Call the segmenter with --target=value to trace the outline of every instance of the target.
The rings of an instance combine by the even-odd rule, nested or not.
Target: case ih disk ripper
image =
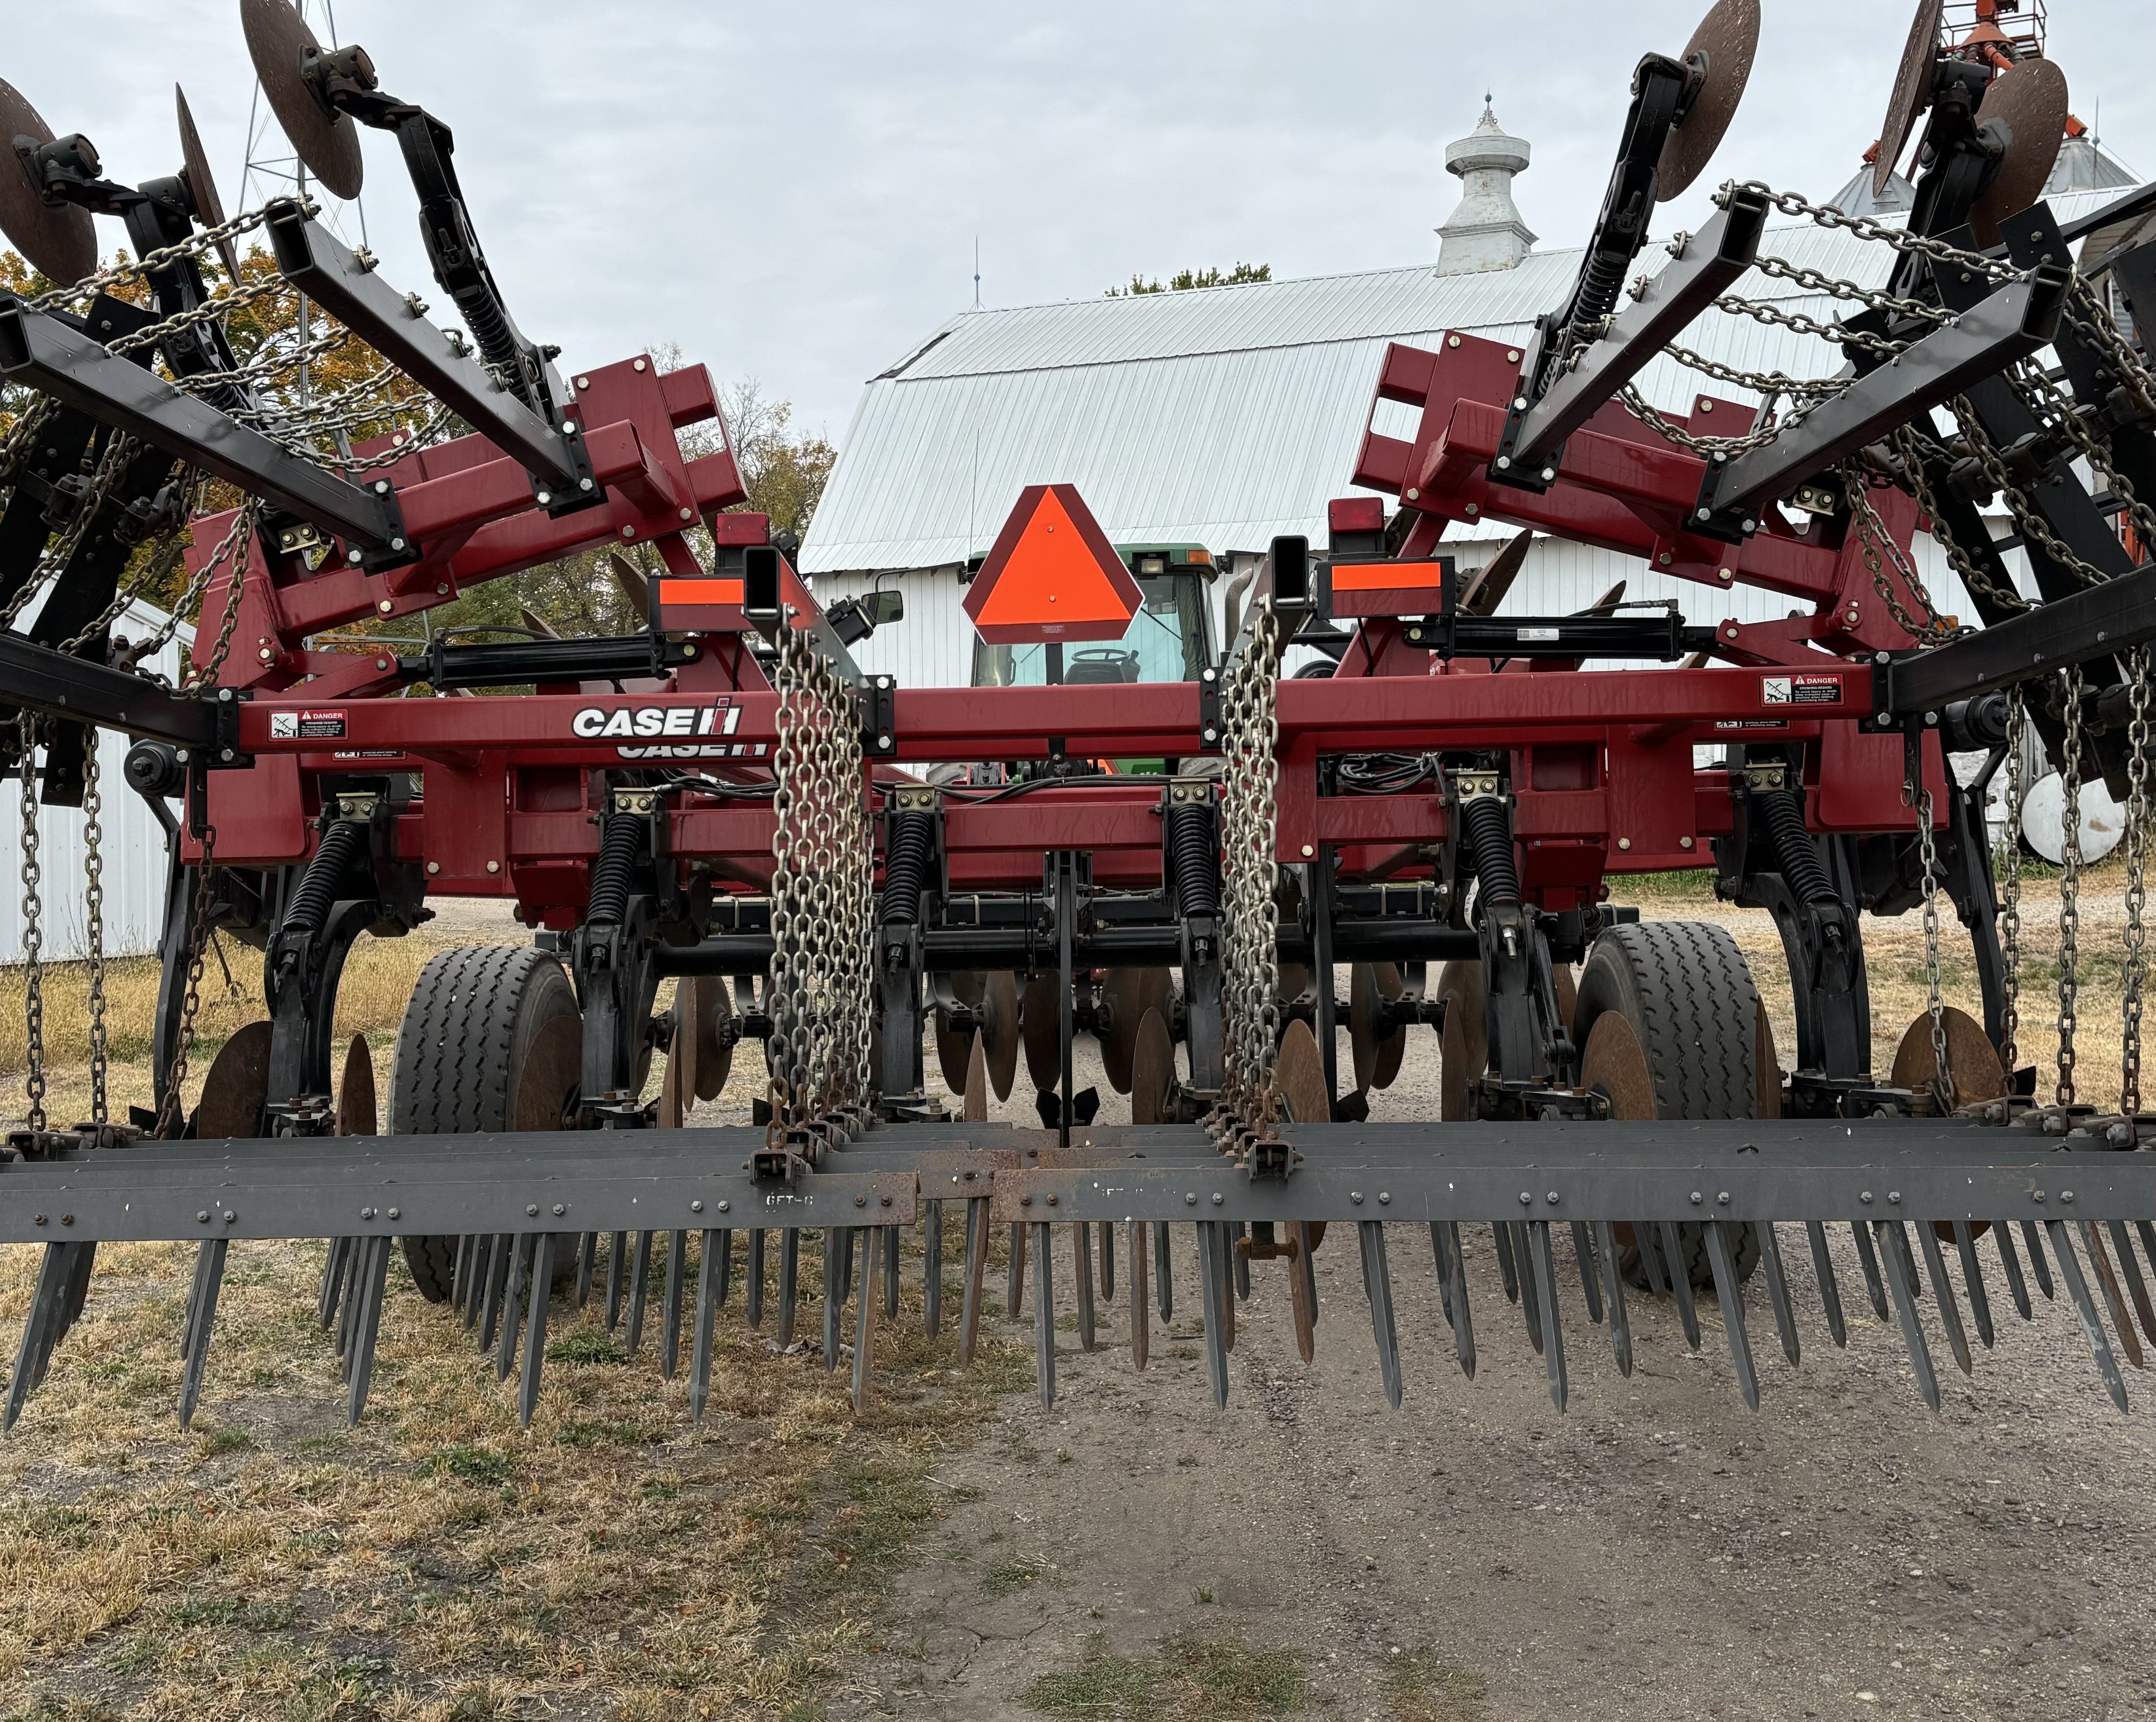
[[[58,1130],[44,1117],[38,969],[30,970],[29,1126],[0,1166],[0,1239],[44,1247],[6,1412],[17,1417],[116,1239],[198,1239],[182,1418],[203,1383],[227,1251],[235,1238],[330,1237],[319,1310],[362,1407],[393,1253],[521,1387],[529,1417],[552,1287],[601,1285],[634,1345],[669,1233],[659,1324],[701,1416],[716,1322],[745,1268],[747,1320],[793,1339],[804,1272],[821,1276],[824,1356],[870,1391],[875,1330],[899,1304],[901,1237],[919,1227],[930,1326],[978,1334],[992,1242],[1009,1229],[1005,1310],[1031,1307],[1044,1397],[1053,1394],[1058,1275],[1073,1279],[1081,1340],[1124,1280],[1130,1345],[1180,1296],[1202,1312],[1214,1391],[1253,1274],[1283,1274],[1306,1357],[1315,1342],[1314,1250],[1358,1251],[1385,1391],[1401,1395],[1392,1255],[1430,1248],[1461,1367],[1476,1367],[1462,1227],[1487,1227],[1560,1406],[1580,1315],[1630,1367],[1628,1299],[1717,1304],[1747,1399],[1758,1395],[1752,1334],[1801,1348],[1786,1250],[1809,1256],[1827,1332],[1866,1298],[1936,1409],[1935,1349],[1989,1345],[1997,1297],[2065,1298],[2123,1409],[2122,1361],[2156,1340],[2156,1158],[2140,1143],[2156,376],[2112,305],[2156,324],[2156,246],[2085,260],[2072,248],[2140,199],[2065,229],[2035,201],[2066,123],[2053,64],[1969,57],[1941,42],[1934,0],[1908,39],[1879,161],[1924,126],[1915,212],[1905,228],[1735,182],[1655,274],[1640,273],[1656,203],[1706,165],[1751,63],[1757,0],[1720,0],[1681,55],[1648,54],[1578,282],[1523,349],[1449,335],[1434,352],[1394,347],[1378,393],[1420,409],[1412,442],[1371,435],[1327,543],[1283,538],[1227,648],[1191,680],[1131,684],[1120,653],[1139,589],[1068,486],[1021,498],[972,607],[986,635],[1041,647],[1055,685],[928,689],[862,676],[847,648],[880,618],[819,609],[742,494],[730,457],[684,458],[678,433],[718,416],[701,367],[660,375],[644,358],[565,377],[511,316],[474,236],[444,126],[380,90],[371,62],[316,47],[286,0],[243,0],[249,44],[270,100],[321,181],[357,191],[356,122],[396,133],[468,339],[288,199],[223,220],[188,126],[187,168],[132,188],[4,90],[19,169],[0,170],[0,214],[23,251],[74,284],[0,305],[0,371],[36,403],[9,433],[0,586],[36,623],[0,643],[33,831],[38,797],[95,811],[95,727],[135,737],[127,776],[172,809],[158,1106]],[[2018,823],[2022,729],[2033,723],[2062,765],[2068,800],[2100,771],[2129,807],[2123,1091],[2077,1094],[2073,1069],[2077,853],[2062,880],[2061,1050],[2047,1099],[2015,1049],[2021,988],[2017,872],[1994,883],[1984,783],[2006,772]],[[1816,278],[1848,310],[1828,380],[1752,374],[1701,359],[1682,331],[1708,312],[1783,317],[1738,290],[1774,213],[1806,217],[1890,249],[1884,287]],[[626,638],[388,643],[336,633],[601,544],[654,546],[665,571],[644,590],[648,625]],[[1464,581],[1448,525],[1482,520],[1645,557],[1710,593],[1763,587],[1803,607],[1789,622],[1693,624],[1616,595],[1577,616],[1495,613],[1527,541]],[[440,955],[405,1012],[385,1135],[363,1043],[339,1063],[331,1031],[337,976],[361,934],[407,930],[444,894],[509,899],[536,940]],[[1640,870],[1713,867],[1724,896],[1774,916],[1796,1005],[1786,1078],[1743,957],[1718,928],[1645,924],[1608,905],[1612,883]],[[194,515],[187,603],[202,605],[192,673],[154,686],[110,636],[135,546],[177,544],[213,478],[237,509]],[[235,1036],[183,1109],[197,986],[213,930],[262,948],[270,1017]],[[1933,1002],[1875,1072],[1861,915],[1921,910]],[[1398,1072],[1406,1035],[1442,1037],[1443,1123],[1368,1124],[1368,1094]],[[767,1125],[684,1130],[739,1043],[762,1043]],[[336,320],[320,334],[235,355],[224,313],[293,289]],[[1758,399],[1658,411],[1632,387],[1667,355]],[[1939,1002],[1942,899],[1970,934],[1981,1023]],[[365,342],[382,367],[344,393],[295,391],[293,375],[325,342]],[[1980,627],[1942,615],[1909,551],[1928,530],[1958,571]],[[1131,1094],[1132,1124],[1071,1092],[1075,1037],[1098,1038],[1112,1084]],[[983,1122],[1024,1055],[1045,1129]],[[126,222],[141,264],[96,275],[91,213]],[[2035,575],[2022,592],[1979,511],[2010,510]],[[256,229],[279,275],[240,285],[232,242]],[[957,1119],[930,1102],[924,1041],[963,1101]],[[1347,969],[1353,1069],[1336,1069],[1337,971]],[[1830,1233],[1848,1227],[1863,1284],[1838,1283]],[[1330,677],[1284,679],[1291,644],[1332,660]],[[1942,751],[1988,751],[1976,785],[1953,782]],[[651,1053],[669,1049],[664,1090],[642,1098]]]

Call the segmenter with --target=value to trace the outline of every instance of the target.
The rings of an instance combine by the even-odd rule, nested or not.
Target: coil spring
[[[1510,824],[1503,802],[1495,797],[1481,797],[1464,802],[1459,810],[1463,834],[1481,886],[1480,900],[1492,906],[1517,905],[1521,902],[1521,889]]]
[[[1840,901],[1805,827],[1800,798],[1795,792],[1784,789],[1754,793],[1753,804],[1765,828],[1783,877],[1797,899],[1810,905]]]
[[[500,377],[505,387],[526,406],[536,407],[525,379],[517,347],[500,305],[485,289],[475,287],[453,296],[488,366]]]
[[[619,924],[624,920],[641,820],[634,815],[609,814],[603,821],[600,853],[592,871],[588,922]]]
[[[1172,882],[1183,915],[1218,917],[1221,905],[1220,865],[1214,814],[1211,807],[1185,803],[1170,807],[1168,812],[1167,846]]]
[[[933,816],[924,809],[900,809],[891,815],[885,867],[885,884],[879,907],[879,924],[884,926],[911,926],[918,923],[920,895],[927,885],[928,868],[933,846]]]
[[[339,820],[325,832],[316,852],[304,872],[283,923],[286,930],[311,934],[321,931],[351,863],[367,844],[367,827],[357,820]]]

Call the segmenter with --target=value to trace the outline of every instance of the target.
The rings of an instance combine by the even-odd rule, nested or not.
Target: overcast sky
[[[1246,259],[1291,277],[1435,260],[1434,228],[1457,200],[1442,150],[1476,121],[1487,89],[1507,130],[1532,141],[1535,163],[1516,187],[1522,212],[1547,246],[1578,243],[1599,200],[1639,54],[1681,52],[1705,0],[1500,0],[1498,4],[1089,0],[1084,4],[712,4],[685,0],[336,0],[339,33],[367,46],[388,89],[455,127],[459,173],[494,269],[526,332],[564,347],[564,368],[605,361],[670,340],[726,383],[748,376],[797,407],[797,423],[842,438],[862,383],[972,300],[975,238],[988,305],[1090,297],[1132,274]],[[58,131],[85,131],[115,177],[139,181],[177,167],[170,84],[183,82],[229,207],[237,207],[252,82],[234,0],[17,0],[0,69]],[[1907,0],[1770,0],[1745,105],[1698,189],[1665,213],[1665,228],[1697,226],[1712,184],[1738,176],[1830,197],[1876,135],[1913,5]],[[2145,95],[2149,8],[2124,0],[2051,0],[2051,54],[2069,74],[2075,108],[2129,168],[2156,174],[2156,107]],[[425,288],[409,189],[392,137],[365,131],[368,231],[391,279]]]

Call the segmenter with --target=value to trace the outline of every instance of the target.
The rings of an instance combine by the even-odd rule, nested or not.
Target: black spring
[[[1801,799],[1797,792],[1784,789],[1757,792],[1752,802],[1767,833],[1783,878],[1798,899],[1809,905],[1840,901],[1805,826]]]
[[[490,291],[483,287],[473,287],[454,297],[488,366],[502,380],[504,385],[527,407],[536,406],[530,397],[516,345],[502,310]]]
[[[879,925],[885,926],[911,926],[918,923],[921,894],[927,887],[928,869],[933,848],[933,815],[922,809],[909,808],[895,811],[891,817],[885,868],[884,889],[879,907]]]
[[[1510,823],[1504,803],[1495,797],[1483,797],[1463,802],[1459,812],[1466,848],[1480,882],[1480,900],[1486,905],[1496,906],[1517,905],[1522,899]]]
[[[305,871],[285,915],[284,925],[286,930],[314,934],[321,930],[352,863],[366,848],[368,828],[358,821],[340,820],[325,831],[321,843]]]
[[[593,867],[588,922],[619,924],[625,919],[629,894],[642,821],[634,815],[609,814],[603,822],[600,855]]]
[[[1221,881],[1214,812],[1210,806],[1186,803],[1172,806],[1168,811],[1167,850],[1172,882],[1183,915],[1219,916],[1221,905]]]

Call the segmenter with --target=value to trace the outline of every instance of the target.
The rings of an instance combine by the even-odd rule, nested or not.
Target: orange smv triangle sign
[[[1024,489],[967,593],[963,607],[983,639],[996,644],[1121,639],[1142,602],[1142,591],[1072,484],[1031,485]]]

